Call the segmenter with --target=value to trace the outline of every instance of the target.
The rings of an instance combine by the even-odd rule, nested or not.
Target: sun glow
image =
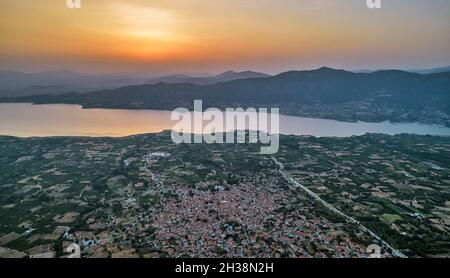
[[[181,28],[179,16],[178,16],[173,12],[165,10],[148,7],[135,6],[126,4],[113,4],[112,8],[118,20],[119,30],[115,30],[125,35],[142,39],[146,39],[166,41],[179,41],[187,38],[179,33]]]
[[[449,59],[450,36],[448,32],[450,5],[446,0],[434,0],[433,5],[417,1],[414,6],[417,13],[403,13],[404,4],[414,0],[385,1],[383,9],[369,9],[364,1],[298,0],[277,1],[273,0],[138,0],[116,1],[105,0],[83,1],[80,9],[67,9],[65,1],[43,0],[32,3],[28,0],[0,1],[0,68],[29,71],[64,68],[93,71],[139,71],[143,69],[177,72],[184,71],[220,71],[230,69],[251,69],[272,72],[288,68],[313,68],[325,65],[348,68],[380,68],[404,66],[410,68],[441,63]]]

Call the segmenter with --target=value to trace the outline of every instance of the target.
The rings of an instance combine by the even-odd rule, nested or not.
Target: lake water
[[[52,104],[48,105],[35,105],[24,103],[0,103],[0,135],[8,135],[22,137],[45,136],[108,136],[115,137],[146,133],[153,133],[172,129],[176,121],[171,121],[171,111],[149,110],[83,109],[77,105]],[[358,122],[352,123],[329,120],[280,115],[280,134],[302,135],[346,137],[356,135],[362,135],[366,133],[375,133],[394,134],[405,133],[425,135],[439,135],[450,136],[450,128],[413,123],[401,124],[394,124],[389,122],[375,123]]]

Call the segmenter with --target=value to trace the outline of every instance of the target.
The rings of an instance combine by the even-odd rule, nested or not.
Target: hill
[[[161,82],[171,84],[185,83],[189,83],[199,85],[216,84],[214,83],[226,82],[234,80],[242,79],[255,78],[265,78],[271,76],[263,73],[248,71],[239,72],[231,71],[227,71],[220,74],[214,76],[198,77],[193,77],[186,75],[174,75],[166,76],[149,80],[148,84],[153,84]]]
[[[271,77],[239,79],[227,82],[205,85],[186,83],[170,84],[162,83],[128,86],[107,90],[100,90],[84,94],[74,93],[58,95],[44,95],[16,98],[2,98],[2,102],[67,103],[79,104],[86,108],[166,109],[181,107],[192,108],[194,99],[202,99],[205,107],[279,107],[283,113],[302,116],[328,118],[349,121],[373,121],[414,122],[430,123],[450,126],[450,72],[425,75],[397,70],[378,71],[370,73],[356,73],[328,68],[322,68],[311,71],[289,71]]]

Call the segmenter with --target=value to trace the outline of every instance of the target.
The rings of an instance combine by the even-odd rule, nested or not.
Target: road
[[[278,167],[279,172],[288,183],[291,188],[300,188],[304,192],[310,197],[328,209],[332,212],[344,218],[347,222],[355,224],[362,231],[370,235],[374,239],[386,250],[390,251],[390,253],[396,257],[407,258],[402,252],[396,249],[382,239],[380,237],[357,220],[345,214],[325,201],[316,194],[306,187],[296,181],[291,177],[284,171],[284,165],[280,162],[273,156],[272,159]]]

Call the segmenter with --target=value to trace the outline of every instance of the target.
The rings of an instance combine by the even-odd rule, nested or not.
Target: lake
[[[105,136],[116,137],[147,133],[153,133],[171,129],[176,122],[171,120],[171,111],[149,110],[91,109],[83,109],[77,105],[54,104],[46,105],[34,105],[26,103],[0,103],[0,135],[7,135],[21,137],[46,136]],[[399,124],[387,122],[375,123],[359,122],[353,123],[322,119],[307,118],[292,116],[280,115],[280,134],[324,136],[346,137],[356,135],[362,135],[366,133],[380,133],[393,135],[403,133],[426,135],[437,135],[450,136],[450,128],[414,123],[403,123]]]

